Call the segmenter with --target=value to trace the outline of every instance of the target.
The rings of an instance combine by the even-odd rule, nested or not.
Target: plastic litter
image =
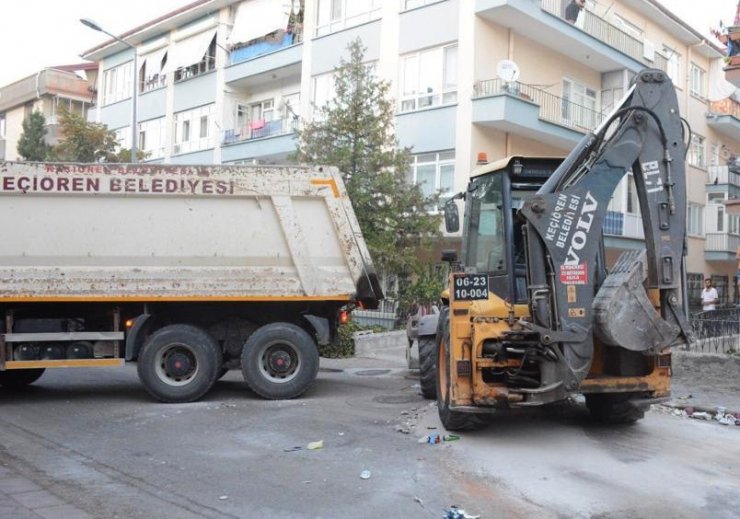
[[[429,436],[428,436],[424,435],[426,436],[420,437],[417,441],[417,443],[424,444],[429,442]]]
[[[367,470],[363,470],[360,475],[360,478],[364,480],[370,479],[371,475],[371,471]]]
[[[436,444],[441,443],[441,439],[439,434],[437,433],[433,433],[429,435],[428,436],[428,443],[431,444]]]
[[[415,502],[419,504],[423,507],[424,506],[423,501],[420,497],[416,496],[415,495],[414,500]]]
[[[219,496],[219,500],[227,500],[230,498],[226,495],[221,495],[223,496]]]
[[[324,446],[323,440],[319,440],[319,441],[312,442],[307,445],[307,449],[311,450],[315,450],[323,448]]]
[[[709,420],[711,419],[711,415],[709,413],[705,412],[695,412],[689,416],[691,416],[691,418],[703,420]]]
[[[446,442],[455,441],[460,440],[460,436],[453,434],[448,434],[443,437],[443,440]]]
[[[445,519],[479,519],[481,515],[470,515],[464,510],[453,504],[449,509],[445,509]]]

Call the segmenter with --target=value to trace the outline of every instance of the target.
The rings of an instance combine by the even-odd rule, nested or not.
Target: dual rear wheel
[[[224,373],[222,348],[211,335],[199,327],[183,324],[164,326],[149,337],[139,354],[137,370],[141,381],[147,391],[158,400],[171,403],[191,402],[202,397]],[[260,396],[270,399],[283,399],[294,398],[304,393],[315,379],[319,365],[319,355],[315,343],[308,333],[296,325],[280,322],[262,326],[249,337],[242,350],[241,359],[243,376],[249,387]]]

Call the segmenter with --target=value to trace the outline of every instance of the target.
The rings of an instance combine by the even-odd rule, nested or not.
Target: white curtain
[[[238,7],[233,27],[226,41],[232,45],[238,43],[247,42],[279,29],[285,29],[288,23],[290,7],[279,0],[249,0],[241,3]]]
[[[174,47],[170,49],[167,62],[161,73],[166,73],[198,63],[202,60],[216,32],[216,28],[200,33],[175,43]]]
[[[725,74],[723,70],[723,59],[712,59],[710,66],[710,71],[708,75],[709,80],[708,91],[708,99],[711,101],[717,101],[728,98],[735,93],[736,87],[730,83],[725,78]]]

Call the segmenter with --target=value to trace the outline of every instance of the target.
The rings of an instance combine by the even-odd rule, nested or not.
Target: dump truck
[[[449,233],[460,230],[459,201],[464,201],[462,255],[450,250],[442,256],[453,266],[444,298],[446,303],[436,320],[433,348],[428,334],[419,336],[422,391],[436,397],[440,419],[448,430],[474,429],[483,425],[485,414],[513,408],[534,407],[561,402],[581,393],[594,419],[611,424],[629,424],[641,419],[647,406],[670,397],[671,348],[688,346],[694,340],[686,318],[685,256],[687,247],[685,155],[691,132],[679,113],[675,90],[668,76],[660,70],[648,69],[638,74],[624,99],[593,133],[586,134],[566,158],[511,157],[476,169],[465,192],[454,195],[445,205],[445,223]],[[629,171],[633,173],[645,237],[643,246],[608,259],[602,238],[610,200],[618,183]]]
[[[13,390],[36,381],[46,369],[121,366],[133,360],[145,390],[162,402],[188,402],[201,398],[228,369],[240,369],[249,388],[266,399],[294,398],[306,392],[318,374],[320,347],[337,340],[338,324],[353,306],[376,307],[383,294],[339,172],[332,167],[190,166],[140,164],[89,164],[0,162],[0,218],[6,225],[0,257],[0,385]]]

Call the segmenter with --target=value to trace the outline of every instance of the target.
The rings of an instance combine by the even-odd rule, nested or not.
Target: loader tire
[[[633,424],[644,417],[645,411],[645,407],[634,403],[629,400],[636,397],[631,393],[617,393],[613,394],[592,394],[586,395],[586,405],[593,419],[601,423],[615,425],[626,425]]]
[[[204,330],[195,326],[183,324],[177,324],[163,327],[148,338],[139,355],[137,362],[138,375],[147,392],[160,401],[168,403],[182,403],[194,401],[202,397],[215,383],[223,362],[221,350],[216,340]]]
[[[241,363],[243,376],[248,386],[256,393],[265,399],[289,399],[298,397],[308,389],[317,377],[319,366],[319,353],[315,342],[307,332],[298,326],[284,322],[275,322],[263,326],[249,336],[242,350]]]
[[[20,389],[34,382],[39,379],[46,369],[42,368],[40,369],[25,369],[0,371],[0,385],[10,390],[15,390]]]
[[[432,336],[422,336],[418,338],[419,352],[419,371],[421,392],[424,398],[433,400],[437,397],[436,382],[436,362],[437,352],[436,337]]]
[[[451,390],[449,358],[449,326],[443,323],[441,331],[436,342],[437,346],[436,386],[438,411],[440,420],[445,428],[449,431],[470,431],[482,428],[486,424],[480,415],[473,413],[461,412],[450,409],[450,394]]]

